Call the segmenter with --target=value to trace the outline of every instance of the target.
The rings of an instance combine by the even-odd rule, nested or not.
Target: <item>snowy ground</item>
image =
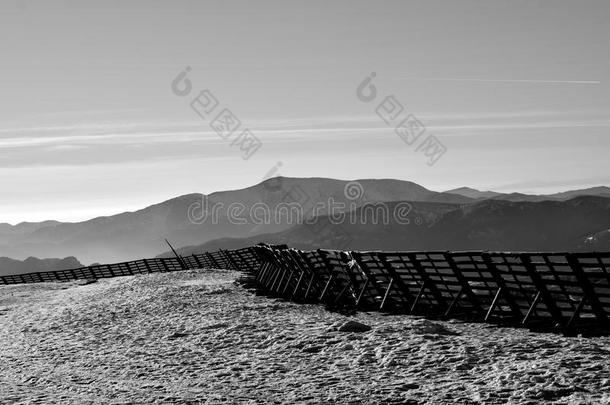
[[[563,403],[610,403],[610,338],[571,338],[479,324],[428,321],[414,317],[362,313],[353,318],[373,327],[368,333],[344,333],[334,329],[348,318],[316,306],[289,303],[256,296],[233,283],[237,273],[204,270],[107,279],[93,284],[57,283],[0,287],[0,404],[9,403],[325,403]]]

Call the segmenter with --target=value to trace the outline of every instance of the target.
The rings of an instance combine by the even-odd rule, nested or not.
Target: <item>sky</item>
[[[4,1],[0,5],[0,222],[55,220],[76,221],[140,208],[187,193],[204,193],[252,186],[273,174],[298,177],[391,178],[409,180],[438,191],[464,186],[507,192],[545,193],[610,184],[610,48],[609,1],[254,1]],[[410,145],[394,131],[405,116],[414,117],[426,131]],[[216,133],[212,121],[227,108],[242,123],[233,134]],[[214,110],[202,117],[191,107],[204,90],[215,97]],[[246,128],[262,145],[250,156],[239,137]],[[357,89],[372,73],[375,98],[368,102]],[[426,140],[437,140],[445,151],[442,155],[426,156]],[[381,117],[383,110],[392,116],[387,124]],[[185,79],[176,78],[189,67]]]

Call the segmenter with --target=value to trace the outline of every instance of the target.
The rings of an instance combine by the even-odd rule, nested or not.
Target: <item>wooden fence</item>
[[[578,333],[601,334],[610,333],[610,253],[523,253],[501,252],[387,252],[375,251],[367,252],[323,250],[305,251],[258,246],[253,248],[262,262],[255,271],[255,281],[258,288],[267,294],[300,302],[321,303],[338,308],[344,307],[365,310],[377,310],[422,315],[439,319],[452,318],[528,327],[535,330],[561,331],[568,334]]]
[[[610,253],[527,253],[505,252],[406,252],[313,250],[303,251],[281,246],[258,245],[249,248],[202,253],[184,257],[148,259],[59,271],[32,273],[0,277],[0,284],[29,283],[110,277],[201,268],[230,269],[245,272],[258,290],[266,294],[299,302],[320,303],[337,308],[384,311],[422,315],[435,318],[457,318],[473,321],[481,321],[568,333],[610,334]]]
[[[232,268],[224,251],[200,254],[177,258],[159,258],[147,259],[111,264],[97,265],[65,270],[40,272],[4,276],[0,276],[0,285],[27,283],[66,281],[82,279],[94,279],[162,272],[170,272],[188,269],[203,268],[215,268],[228,269]]]

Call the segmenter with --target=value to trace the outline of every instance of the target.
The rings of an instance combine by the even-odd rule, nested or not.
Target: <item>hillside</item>
[[[30,257],[22,261],[0,256],[0,276],[8,275],[21,274],[33,272],[50,271],[70,269],[82,267],[82,264],[74,257],[67,257],[63,259],[58,259],[54,258],[48,259],[41,259]]]
[[[320,178],[291,178],[281,177],[272,179],[244,189],[212,193],[206,196],[199,194],[188,194],[133,212],[127,212],[107,217],[101,217],[77,223],[61,223],[53,222],[30,225],[4,226],[0,228],[0,254],[14,258],[39,257],[75,256],[85,263],[98,262],[114,262],[154,256],[164,249],[166,237],[177,246],[202,243],[221,237],[245,237],[284,230],[295,224],[286,217],[276,217],[276,207],[283,202],[297,202],[302,205],[305,215],[317,202],[327,206],[331,203],[359,206],[368,202],[381,202],[399,200],[453,203],[466,203],[472,200],[462,196],[431,191],[412,182],[395,180],[358,180],[362,187],[362,194],[353,199],[347,198],[344,191],[348,181]],[[261,224],[247,215],[251,208],[265,204],[274,220]],[[234,203],[242,204],[244,222],[232,220],[227,216],[227,210]],[[201,222],[204,197],[210,213],[214,207],[217,216]],[[194,220],[189,220],[189,206]]]
[[[557,193],[536,195],[513,192],[514,193],[501,193],[493,191],[480,191],[476,189],[467,187],[462,187],[446,191],[446,193],[456,194],[477,200],[490,199],[495,199],[507,201],[522,202],[560,201],[564,201],[581,196],[597,196],[610,198],[610,187],[601,186],[583,189],[571,190]]]
[[[297,225],[283,232],[261,235],[245,238],[223,238],[197,246],[191,246],[178,250],[183,255],[197,252],[244,247],[260,242],[273,243],[284,243],[297,248],[308,249],[323,248],[367,250],[459,250],[550,251],[556,250],[577,251],[595,250],[600,251],[610,251],[610,238],[606,235],[610,225],[610,199],[601,197],[579,197],[566,201],[516,202],[491,199],[466,206],[412,203],[413,209],[409,214],[410,224],[402,224],[392,220],[387,224],[351,223],[334,224],[325,217],[321,217],[318,223]],[[387,204],[393,208],[397,202]]]
[[[503,194],[492,191],[481,191],[468,187],[462,187],[446,191],[448,193],[461,195],[469,198],[476,199],[483,199],[492,198]]]

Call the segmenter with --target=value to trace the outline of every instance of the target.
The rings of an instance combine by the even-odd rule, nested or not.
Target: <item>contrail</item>
[[[601,84],[601,81],[587,80],[547,80],[525,79],[488,79],[466,78],[427,78],[409,77],[405,77],[401,79],[410,80],[433,81],[453,81],[480,82],[489,82],[512,83],[528,83],[551,84]]]

